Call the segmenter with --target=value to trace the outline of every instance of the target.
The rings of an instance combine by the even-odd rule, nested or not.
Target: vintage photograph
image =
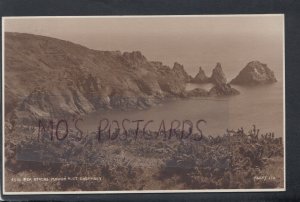
[[[273,191],[285,191],[285,100],[284,15],[279,14],[263,15],[120,16],[16,17],[2,17],[2,50],[3,168],[3,194],[108,193],[206,192]]]

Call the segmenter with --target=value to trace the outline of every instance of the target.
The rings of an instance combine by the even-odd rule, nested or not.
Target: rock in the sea
[[[262,63],[258,61],[252,61],[247,64],[246,67],[241,70],[237,77],[236,77],[230,82],[231,84],[244,85],[256,85],[273,83],[277,81],[274,75],[274,73],[271,69],[267,67],[267,65]]]
[[[173,70],[177,77],[184,81],[185,82],[190,82],[192,78],[190,75],[188,75],[184,68],[184,66],[176,62],[175,62],[172,70]]]
[[[240,94],[239,91],[231,87],[230,84],[228,84],[222,83],[224,84],[220,84],[216,85],[210,89],[209,94],[211,96],[225,96],[236,95]]]
[[[209,94],[207,90],[200,88],[195,88],[195,89],[188,91],[187,91],[186,95],[187,93],[187,97],[202,97],[209,96]]]
[[[193,83],[200,83],[198,84],[204,83],[208,83],[209,81],[209,79],[206,75],[204,71],[200,65],[199,70],[199,72],[197,74],[191,81]]]
[[[227,83],[227,80],[223,71],[220,63],[217,63],[216,67],[213,69],[211,79],[210,77],[210,81],[216,85],[225,84]]]

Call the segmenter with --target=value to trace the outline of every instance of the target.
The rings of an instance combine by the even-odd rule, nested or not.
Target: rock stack
[[[267,65],[262,63],[258,61],[252,61],[247,64],[245,68],[243,68],[235,78],[230,82],[231,84],[242,85],[250,85],[248,86],[255,85],[268,84],[273,83],[277,81],[272,70],[267,67]]]
[[[210,81],[214,84],[214,87],[211,88],[209,92],[209,95],[214,96],[224,96],[235,95],[239,94],[239,91],[231,87],[230,84],[227,83],[227,80],[225,75],[223,71],[220,63],[217,63],[216,67],[213,69],[211,79],[210,77]]]
[[[193,78],[189,75],[187,73],[184,68],[184,66],[176,62],[175,62],[172,71],[173,69],[173,71],[176,75],[179,78],[183,81],[186,82],[186,83],[191,81],[192,79]]]
[[[199,70],[199,72],[197,74],[191,81],[193,83],[197,83],[201,84],[204,83],[208,83],[209,81],[209,79],[206,75],[204,71],[200,65]]]

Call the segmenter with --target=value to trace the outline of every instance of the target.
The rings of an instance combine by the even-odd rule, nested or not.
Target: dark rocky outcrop
[[[201,84],[204,83],[208,83],[209,81],[209,79],[206,75],[203,69],[201,68],[203,67],[199,67],[199,71],[195,77],[190,81],[193,83],[197,83]]]
[[[145,56],[139,51],[135,51],[131,52],[125,52],[123,53],[123,57],[128,61],[130,65],[132,65],[136,67],[147,62],[147,60]]]
[[[209,96],[209,92],[207,90],[199,88],[196,88],[192,90],[186,92],[187,97],[204,97]]]
[[[209,92],[209,95],[212,96],[225,96],[238,95],[239,93],[239,91],[231,87],[230,84],[226,84],[222,83],[224,84],[218,84],[211,88]]]
[[[159,86],[161,90],[162,91],[168,94],[167,96],[171,95],[172,96],[180,96],[185,89],[186,82],[185,81],[185,80],[177,76],[176,73],[169,67],[164,65],[159,67],[157,73],[155,74],[155,78],[151,78],[157,80]]]
[[[184,66],[176,62],[175,62],[172,70],[173,70],[176,76],[183,81],[186,82],[186,83],[191,81],[192,77],[189,75],[187,73],[184,68]]]
[[[217,63],[216,67],[213,69],[211,78],[210,79],[211,82],[216,85],[221,84],[226,84],[227,82],[227,80],[223,71],[220,63]]]
[[[231,84],[242,85],[255,85],[268,84],[273,83],[277,81],[272,70],[267,67],[267,65],[262,63],[258,61],[252,61],[247,64],[245,68],[241,70],[237,77],[236,77],[230,82]]]

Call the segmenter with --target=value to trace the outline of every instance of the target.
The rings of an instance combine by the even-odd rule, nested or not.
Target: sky
[[[216,65],[217,61],[221,63],[225,75],[230,79],[237,75],[240,70],[250,61],[257,60],[268,65],[274,71],[277,78],[282,77],[283,71],[283,61],[284,19],[283,15],[242,15],[234,16],[191,16],[187,17],[179,16],[165,17],[161,16],[143,17],[130,17],[126,16],[81,18],[79,17],[66,18],[62,17],[51,18],[47,17],[39,18],[6,18],[4,22],[4,31],[13,32],[29,33],[62,39],[83,45],[89,48],[98,50],[141,51],[149,61],[160,61],[172,68],[175,61],[183,64],[187,72],[193,76],[197,73],[200,66],[204,69],[207,75],[210,76],[212,70]]]

